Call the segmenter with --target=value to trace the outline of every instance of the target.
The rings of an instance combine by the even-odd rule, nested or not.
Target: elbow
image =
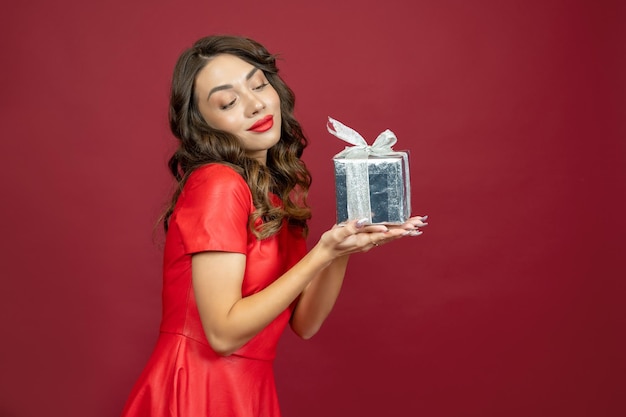
[[[298,334],[299,337],[304,340],[309,340],[314,336],[316,332],[314,333],[310,333]]]
[[[233,341],[225,338],[221,338],[214,335],[210,335],[212,336],[207,336],[207,340],[211,348],[214,352],[220,356],[229,356],[236,352],[241,346]]]
[[[292,324],[292,329],[297,336],[304,340],[308,340],[312,338],[319,330],[319,325],[318,327],[314,327],[302,328],[298,326]]]

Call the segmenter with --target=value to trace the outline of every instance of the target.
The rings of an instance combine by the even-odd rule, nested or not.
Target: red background
[[[331,157],[345,146],[324,130],[329,115],[360,131],[370,142],[387,127],[398,136],[397,149],[411,149],[414,214],[430,214],[430,224],[422,237],[409,238],[352,259],[343,293],[323,330],[307,343],[286,332],[275,367],[284,416],[621,416],[626,414],[625,310],[626,113],[625,7],[621,1],[520,0],[340,2],[229,2],[144,0],[99,2],[37,0],[4,4],[0,23],[2,55],[2,208],[1,295],[0,416],[117,416],[155,341],[160,318],[161,234],[152,230],[172,187],[164,165],[174,146],[166,121],[169,78],[177,55],[199,37],[216,32],[252,36],[283,57],[282,74],[298,95],[297,114],[312,142],[304,156],[314,176],[311,244],[335,220]]]

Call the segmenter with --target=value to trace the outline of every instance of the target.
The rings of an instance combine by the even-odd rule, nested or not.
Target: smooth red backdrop
[[[164,165],[174,145],[166,120],[169,77],[177,55],[199,37],[216,32],[251,36],[282,56],[281,71],[298,96],[297,114],[312,142],[304,157],[314,176],[311,244],[335,219],[331,157],[345,146],[324,130],[329,115],[360,131],[370,142],[387,127],[398,135],[397,149],[411,149],[414,213],[431,215],[425,234],[354,257],[338,305],[319,335],[307,343],[286,332],[275,367],[284,417],[335,416],[626,416],[625,308],[626,115],[625,7],[621,1],[522,0],[339,2],[231,2],[142,0],[97,2],[35,0],[4,5],[0,19],[3,186],[0,317],[3,334],[0,361],[0,416],[117,416],[154,344],[160,318],[161,234],[152,230],[172,188]]]

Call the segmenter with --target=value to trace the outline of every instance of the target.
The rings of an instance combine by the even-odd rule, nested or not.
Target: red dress
[[[213,351],[204,334],[194,296],[191,280],[191,254],[204,251],[224,251],[246,254],[246,268],[242,285],[242,295],[246,296],[262,290],[302,258],[306,251],[305,242],[300,229],[283,226],[279,233],[267,239],[259,240],[249,231],[248,219],[254,208],[250,191],[242,177],[229,167],[218,164],[210,164],[197,169],[188,179],[172,214],[166,240],[164,259],[163,313],[159,337],[152,355],[132,391],[122,415],[128,417],[280,417],[273,372],[273,361],[278,341],[289,320],[294,305],[284,311],[262,331],[232,355],[220,356]],[[280,203],[279,199],[272,196],[276,204]]]

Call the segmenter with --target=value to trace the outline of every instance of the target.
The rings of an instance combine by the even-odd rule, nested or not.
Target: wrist
[[[309,254],[313,260],[311,261],[321,269],[323,269],[327,267],[337,258],[332,250],[322,243],[318,242],[311,250]]]

